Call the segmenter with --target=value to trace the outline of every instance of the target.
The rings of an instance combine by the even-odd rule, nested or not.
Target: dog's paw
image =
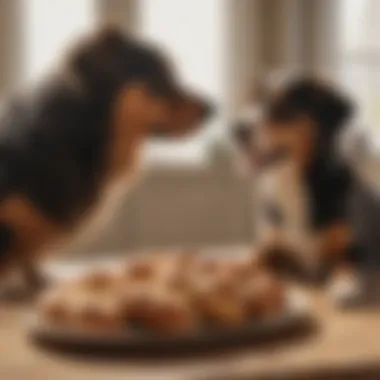
[[[11,284],[13,285],[6,286],[0,290],[0,303],[9,303],[14,304],[23,303],[27,303],[34,300],[35,296],[39,293],[34,289],[28,288],[22,285],[15,285]]]
[[[49,281],[44,277],[39,275],[34,277],[32,282],[29,278],[25,278],[21,280],[11,281],[6,285],[0,289],[0,302],[17,303],[27,303],[33,301],[40,293],[42,291],[48,286]]]
[[[34,274],[32,275],[34,276],[26,276],[24,280],[24,286],[29,292],[34,293],[38,293],[43,290],[49,285],[50,281],[50,279],[44,275],[39,272]]]
[[[364,287],[360,277],[358,273],[356,273],[352,270],[345,271],[340,271],[334,274],[328,285],[328,293],[331,299],[334,303],[340,307],[345,307],[352,306],[360,302],[361,298],[363,297]]]

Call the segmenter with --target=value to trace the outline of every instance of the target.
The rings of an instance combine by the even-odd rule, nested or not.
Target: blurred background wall
[[[190,246],[247,243],[253,239],[253,208],[254,181],[239,176],[233,165],[233,158],[228,147],[229,126],[238,115],[253,85],[264,80],[280,81],[297,73],[313,73],[339,81],[343,78],[344,85],[357,89],[357,84],[346,80],[352,73],[350,64],[342,66],[342,56],[347,61],[346,53],[376,51],[367,47],[368,35],[346,37],[352,43],[357,38],[357,49],[344,43],[346,34],[343,23],[353,14],[362,19],[362,24],[351,27],[361,29],[369,22],[374,0],[136,0],[0,0],[0,93],[3,95],[27,82],[36,80],[60,54],[61,49],[77,35],[99,23],[114,23],[126,30],[160,42],[173,53],[181,72],[189,78],[191,84],[208,94],[221,106],[220,114],[203,133],[187,140],[171,144],[150,143],[146,148],[144,178],[132,193],[108,228],[87,244],[75,248],[80,252],[96,251],[101,252],[157,246]],[[368,104],[368,85],[359,95],[358,102]],[[361,62],[363,72],[367,72],[368,60]],[[373,35],[377,31],[373,28],[368,34]]]

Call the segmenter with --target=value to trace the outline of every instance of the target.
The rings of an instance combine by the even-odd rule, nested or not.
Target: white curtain
[[[0,0],[0,96],[1,98],[7,95],[7,93],[20,83],[20,73],[22,72],[23,62],[23,38],[21,26],[22,22],[21,18],[22,0]]]
[[[340,12],[341,18],[340,23],[341,27],[340,32],[340,57],[341,79],[344,84],[352,94],[358,103],[360,112],[359,116],[360,122],[364,127],[369,129],[374,132],[376,136],[380,137],[380,38],[380,24],[379,20],[380,10],[380,2],[377,0],[340,0]]]
[[[97,23],[102,24],[115,24],[126,30],[136,29],[136,0],[0,0],[0,51],[2,58],[0,65],[0,89],[14,86],[16,82],[36,80],[60,59],[61,54],[78,35],[85,33]]]
[[[90,28],[94,20],[94,0],[24,0],[23,10],[24,18],[23,27],[24,35],[25,57],[25,78],[28,80],[33,80],[37,78],[52,66],[61,56],[61,54],[75,38],[79,34],[83,33]]]

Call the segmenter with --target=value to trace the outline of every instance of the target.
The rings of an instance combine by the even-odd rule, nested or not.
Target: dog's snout
[[[202,104],[201,109],[202,118],[204,119],[208,119],[212,117],[215,113],[215,106],[210,103],[206,103],[206,102]]]
[[[250,145],[252,137],[252,131],[251,126],[248,125],[244,123],[237,123],[233,128],[233,132],[232,132],[234,140],[239,144],[246,147]]]

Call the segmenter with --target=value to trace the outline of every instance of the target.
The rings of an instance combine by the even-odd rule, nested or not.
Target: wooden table
[[[227,379],[338,379],[342,378],[373,379],[380,379],[380,309],[365,309],[347,312],[338,312],[332,308],[322,294],[312,292],[313,308],[319,321],[319,330],[309,335],[281,341],[277,344],[264,344],[258,348],[245,346],[201,355],[151,358],[127,357],[102,361],[75,356],[60,355],[37,347],[26,339],[25,323],[28,307],[0,305],[0,380],[7,380],[108,380],[161,379],[165,380],[206,379],[214,380]]]

